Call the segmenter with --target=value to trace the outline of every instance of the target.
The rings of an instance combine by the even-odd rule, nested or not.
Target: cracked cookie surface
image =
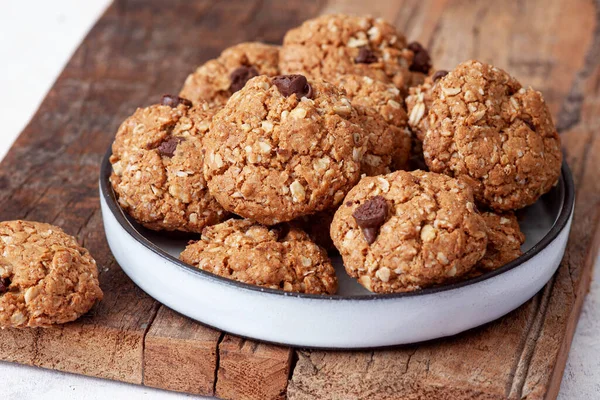
[[[433,92],[434,99],[428,114],[429,126],[423,146],[425,160],[431,171],[443,173],[463,179],[473,186],[477,202],[498,211],[515,210],[534,203],[541,195],[549,191],[558,181],[562,159],[560,141],[547,106],[540,93],[530,88],[524,88],[511,76],[498,68],[476,61],[467,61],[440,79]]]
[[[448,282],[469,272],[484,255],[487,243],[486,225],[474,206],[472,189],[461,181],[444,175],[419,171],[408,172],[398,171],[387,175],[363,178],[349,193],[335,215],[331,228],[331,233],[334,243],[342,255],[347,273],[358,280],[361,285],[374,292],[385,293],[411,291]]]
[[[412,74],[409,69],[413,61],[414,53],[408,49],[405,37],[390,24],[381,19],[375,19],[371,17],[358,17],[342,15],[325,15],[305,22],[300,26],[287,32],[280,53],[280,69],[282,73],[301,73],[310,77],[331,80],[342,74],[354,74],[394,84],[404,92],[412,83]]]
[[[225,104],[233,92],[245,83],[248,77],[259,75],[273,76],[278,75],[279,46],[272,45],[256,42],[248,42],[233,46],[224,50],[218,58],[208,61],[199,67],[191,74],[187,78],[180,92],[180,96],[188,99],[195,103],[199,101],[206,101],[210,107],[221,106]],[[234,72],[240,68],[244,68],[246,73],[241,76],[242,82],[238,81]]]
[[[80,246],[74,237],[66,234],[58,227],[43,223],[23,221],[0,222],[0,328],[15,327],[48,327],[54,324],[61,324],[73,321],[90,310],[93,305],[103,297],[98,280],[98,273],[96,263],[87,250]]]
[[[317,80],[308,81],[311,99],[305,96],[300,98],[295,93],[285,96],[277,85],[291,85],[293,80],[273,79],[260,75],[250,80],[243,89],[233,95],[225,106],[214,118],[210,131],[204,141],[206,151],[205,174],[210,191],[224,208],[239,215],[267,225],[271,225],[329,209],[340,203],[345,195],[358,180],[360,172],[360,161],[364,152],[364,131],[350,120],[356,117],[356,111],[346,97],[333,85]]]
[[[361,162],[361,172],[369,176],[386,174],[395,170],[407,168],[411,149],[411,137],[407,127],[407,117],[402,97],[399,90],[392,84],[388,84],[366,77],[355,75],[343,75],[335,78],[332,82],[345,90],[348,97],[357,111],[357,118],[355,122],[363,128],[367,142],[367,148]]]
[[[230,279],[254,285],[291,292],[318,294],[334,294],[337,289],[337,280],[334,269],[325,251],[310,240],[305,232],[284,224],[269,228],[247,220],[231,219],[225,222],[205,229],[200,240],[187,246],[180,256],[182,261],[205,271]]]
[[[205,226],[217,223],[226,218],[227,214],[214,198],[209,194],[203,174],[203,154],[202,139],[209,128],[210,121],[214,113],[204,102],[193,107],[177,98],[171,105],[155,105],[139,109],[120,126],[112,147],[113,153],[110,159],[113,169],[110,180],[121,207],[138,222],[151,230],[183,231],[200,233]]]

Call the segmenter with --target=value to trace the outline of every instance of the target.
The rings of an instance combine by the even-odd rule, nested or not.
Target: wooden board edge
[[[215,391],[216,373],[218,366],[218,346],[222,337],[222,333],[191,320],[162,305],[158,311],[147,332],[144,339],[143,372],[143,385],[160,389],[198,395],[213,396]]]
[[[292,363],[293,349],[289,347],[283,347],[241,338],[226,333],[219,345],[219,360],[215,390],[215,396],[227,400],[236,400],[240,399],[253,400],[281,400],[286,398],[287,387]]]
[[[576,295],[574,307],[569,316],[566,328],[566,333],[562,341],[559,351],[556,363],[553,370],[545,398],[547,400],[552,400],[557,398],[559,393],[571,346],[574,337],[585,299],[589,291],[593,275],[593,269],[600,250],[600,225],[595,232],[585,264]]]

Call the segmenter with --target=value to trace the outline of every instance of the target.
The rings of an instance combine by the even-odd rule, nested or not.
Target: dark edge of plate
[[[551,243],[566,226],[573,210],[575,196],[573,179],[568,165],[563,161],[560,178],[564,186],[564,197],[562,207],[559,215],[551,229],[540,241],[518,258],[495,270],[472,279],[441,286],[422,289],[417,291],[400,293],[358,295],[350,296],[306,294],[289,292],[261,287],[232,280],[207,272],[186,264],[167,253],[144,237],[128,220],[118,203],[116,197],[109,180],[112,171],[112,167],[109,161],[112,152],[110,146],[102,161],[100,173],[100,191],[108,206],[120,225],[138,242],[153,252],[170,262],[187,271],[220,284],[232,286],[241,289],[281,296],[320,300],[353,301],[367,301],[402,298],[401,297],[423,296],[457,289],[489,279],[519,266],[539,253]]]

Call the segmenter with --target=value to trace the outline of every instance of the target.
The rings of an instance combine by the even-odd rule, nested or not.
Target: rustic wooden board
[[[598,249],[600,213],[600,183],[597,178],[600,156],[600,38],[598,0],[472,1],[417,0],[325,1],[176,1],[118,1],[108,9],[74,55],[33,118],[0,165],[0,220],[23,218],[59,224],[88,247],[99,263],[105,298],[89,315],[77,322],[56,328],[24,331],[0,330],[0,359],[178,391],[237,399],[282,398],[300,399],[393,398],[488,399],[555,398],[578,317],[589,283],[591,267]],[[576,215],[565,259],[555,277],[534,299],[501,320],[452,338],[379,351],[359,352],[298,351],[237,338],[190,321],[150,299],[125,276],[110,253],[104,236],[98,202],[97,181],[100,161],[120,122],[138,106],[153,103],[164,93],[176,92],[190,70],[230,45],[247,39],[279,43],[285,30],[314,15],[328,12],[371,13],[393,21],[412,38],[429,45],[439,68],[450,68],[464,59],[477,58],[507,69],[523,82],[542,90],[557,120],[577,186]]]

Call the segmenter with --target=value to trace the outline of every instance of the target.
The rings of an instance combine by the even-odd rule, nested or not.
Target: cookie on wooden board
[[[90,310],[93,305],[104,297],[98,281],[98,273],[96,263],[87,250],[80,246],[75,238],[63,232],[60,228],[44,223],[24,221],[0,222],[0,328],[46,327],[73,321]]]
[[[394,84],[404,92],[413,84],[413,80],[422,81],[420,74],[429,71],[431,64],[428,53],[419,45],[420,55],[415,58],[417,47],[414,43],[411,50],[403,34],[397,31],[395,27],[382,19],[341,15],[326,15],[306,21],[300,26],[287,32],[280,53],[280,73],[301,73],[307,76],[332,80],[339,75],[350,74],[366,76],[376,80]]]
[[[462,63],[439,80],[433,91],[433,100],[427,116],[429,125],[423,144],[424,158],[430,170],[463,179],[473,186],[477,201],[487,207],[499,211],[515,210],[532,204],[558,182],[562,161],[561,144],[549,110],[540,92],[524,87],[506,72],[491,65],[472,60]]]
[[[260,75],[274,76],[279,74],[278,64],[279,54],[279,46],[272,45],[256,42],[247,42],[230,47],[224,50],[218,58],[208,61],[199,67],[191,74],[187,78],[179,95],[194,102],[205,101],[211,107],[224,105],[232,94],[241,89],[250,78]]]
[[[347,273],[358,280],[361,285],[374,292],[398,292],[411,291],[448,282],[469,272],[484,255],[487,243],[487,234],[484,220],[475,209],[472,188],[458,180],[445,175],[420,171],[407,172],[398,171],[387,175],[363,178],[349,193],[335,215],[331,228],[331,236],[342,256]]]
[[[268,225],[272,225],[332,208],[341,202],[360,177],[360,165],[365,148],[364,133],[361,127],[351,121],[356,118],[356,110],[345,95],[333,85],[319,80],[307,80],[303,75],[291,75],[271,78],[264,76],[255,77],[231,97],[224,108],[215,115],[212,126],[204,141],[206,153],[205,176],[211,193],[225,209],[246,218]]]
[[[285,224],[268,227],[246,220],[231,219],[223,223],[206,228],[200,240],[189,244],[179,258],[184,262],[206,271],[230,279],[250,284],[292,292],[319,294],[334,294],[337,289],[337,280],[334,269],[325,250],[313,243],[305,232]]]
[[[200,233],[205,226],[217,223],[225,219],[228,215],[209,193],[203,174],[203,162],[204,158],[202,140],[208,129],[214,110],[208,108],[206,103],[199,103],[194,107],[188,100],[175,96],[164,96],[161,104],[137,109],[135,113],[124,121],[118,131],[112,147],[113,154],[110,158],[113,170],[110,180],[121,207],[137,221],[149,229],[157,230],[193,232]]]

